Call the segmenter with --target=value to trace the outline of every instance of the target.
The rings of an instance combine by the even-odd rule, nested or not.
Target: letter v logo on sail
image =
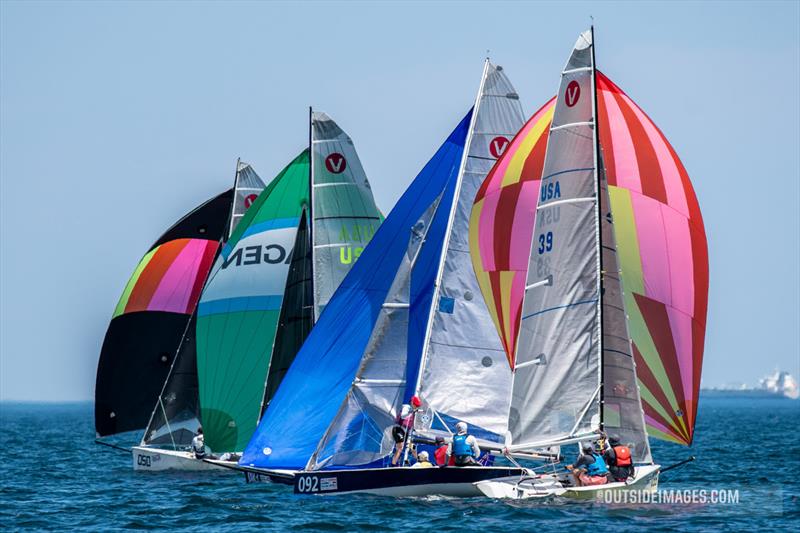
[[[506,137],[502,136],[498,136],[491,140],[489,147],[490,154],[495,158],[500,158],[505,151],[509,143],[509,141]]]
[[[577,81],[573,80],[568,85],[565,92],[565,102],[568,107],[573,107],[579,100],[581,91],[580,86]]]
[[[340,174],[345,170],[347,165],[345,157],[341,153],[333,152],[326,157],[325,162],[326,169],[331,173],[336,174]]]

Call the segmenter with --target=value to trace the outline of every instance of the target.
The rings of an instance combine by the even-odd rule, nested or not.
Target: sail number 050
[[[541,255],[552,250],[553,246],[553,236],[552,232],[546,232],[548,233],[539,235],[538,242],[539,240],[538,254]]]

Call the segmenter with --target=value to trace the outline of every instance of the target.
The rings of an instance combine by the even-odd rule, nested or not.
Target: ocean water
[[[218,530],[231,531],[300,529],[326,531],[368,530],[441,531],[542,531],[567,529],[616,532],[649,529],[682,531],[739,530],[800,531],[800,401],[769,399],[753,400],[708,398],[701,401],[695,445],[689,448],[653,441],[653,455],[660,464],[668,465],[695,454],[697,461],[662,475],[661,490],[680,490],[684,499],[694,491],[737,491],[738,503],[663,503],[635,504],[578,503],[555,500],[547,502],[512,502],[483,499],[398,499],[365,495],[326,497],[294,496],[288,486],[246,483],[237,473],[133,473],[129,454],[93,444],[92,404],[33,405],[0,403],[0,530],[9,531],[56,529],[110,531],[133,529]]]

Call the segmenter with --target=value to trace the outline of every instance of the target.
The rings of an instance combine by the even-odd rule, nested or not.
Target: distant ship
[[[776,372],[761,379],[757,387],[750,387],[746,384],[734,385],[724,385],[719,387],[707,388],[701,390],[706,395],[717,397],[777,398],[798,399],[800,396],[800,388],[796,379],[791,376],[788,372],[782,371],[776,371]]]

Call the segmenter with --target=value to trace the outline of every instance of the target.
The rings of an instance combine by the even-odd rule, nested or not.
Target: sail
[[[453,433],[457,421],[467,421],[473,435],[501,442],[506,430],[511,373],[505,361],[506,356],[472,267],[469,250],[469,221],[471,209],[477,190],[524,121],[519,98],[502,68],[494,65],[487,60],[475,105],[474,119],[462,171],[457,182],[456,195],[451,205],[447,205],[449,219],[441,265],[435,265],[434,269],[441,269],[436,301],[422,309],[429,329],[427,343],[423,348],[423,364],[417,393],[429,407],[437,412],[437,422],[442,421],[449,427],[439,429]]]
[[[709,281],[707,240],[699,205],[687,172],[670,143],[648,116],[620,88],[598,71],[598,109],[600,117],[600,141],[603,149],[616,237],[637,374],[649,434],[654,437],[687,445],[692,443],[697,410],[704,347]]]
[[[237,161],[237,166],[234,190],[234,198],[229,229],[227,235],[232,235],[239,222],[247,210],[253,203],[266,186],[249,163]]]
[[[227,191],[197,207],[170,228],[155,242],[139,263],[127,284],[115,309],[104,340],[98,364],[95,395],[95,423],[97,435],[102,436],[145,428],[147,423],[208,274],[230,215],[232,191]]]
[[[340,408],[308,463],[305,469],[316,470],[328,467],[344,467],[361,466],[381,463],[395,445],[391,432],[394,421],[402,406],[406,382],[407,344],[409,320],[409,303],[411,274],[439,203],[440,196],[410,229],[407,250],[395,275],[393,283],[383,304],[352,384]]]
[[[262,409],[265,410],[278,388],[294,358],[308,335],[313,325],[312,263],[309,230],[307,220],[308,213],[304,210],[298,229],[293,250],[278,324],[278,328],[272,353]]]
[[[469,112],[408,188],[374,236],[327,305],[328,311],[322,315],[299,352],[267,409],[239,464],[267,468],[303,468],[316,449],[349,390],[374,327],[398,269],[407,251],[408,232],[457,174],[463,153],[466,135],[472,117]]]
[[[353,264],[358,258],[380,224],[382,217],[375,203],[367,178],[350,137],[325,113],[313,112],[311,118],[312,168],[312,213],[314,316],[315,321]]]
[[[624,301],[624,284],[622,283],[614,230],[614,219],[611,210],[602,153],[599,159],[600,177],[599,189],[600,207],[600,226],[602,249],[602,347],[603,351],[602,366],[602,423],[604,432],[610,437],[615,437],[628,446],[634,463],[652,463],[639,390],[636,378],[636,370]]]
[[[269,364],[295,239],[301,215],[308,202],[309,153],[304,149],[270,184],[251,206],[224,247],[214,265],[199,302],[196,332],[197,365],[201,414],[206,444],[215,452],[239,451],[243,449],[255,429],[260,414]]]
[[[142,438],[142,444],[177,449],[184,449],[189,446],[200,424],[200,412],[195,343],[196,333],[196,312],[191,318],[181,341],[171,369],[156,403],[149,423]]]
[[[471,258],[480,289],[504,348],[510,365],[513,370],[530,248],[549,125],[552,119],[555,99],[552,99],[535,113],[512,140],[476,193],[470,219],[469,232]]]
[[[599,337],[599,233],[596,196],[597,170],[594,129],[593,74],[591,36],[587,31],[579,38],[562,74],[548,141],[538,201],[523,304],[518,349],[516,355],[509,421],[509,431],[515,447],[528,447],[535,443],[555,443],[591,433],[600,428],[600,399],[601,359]]]

